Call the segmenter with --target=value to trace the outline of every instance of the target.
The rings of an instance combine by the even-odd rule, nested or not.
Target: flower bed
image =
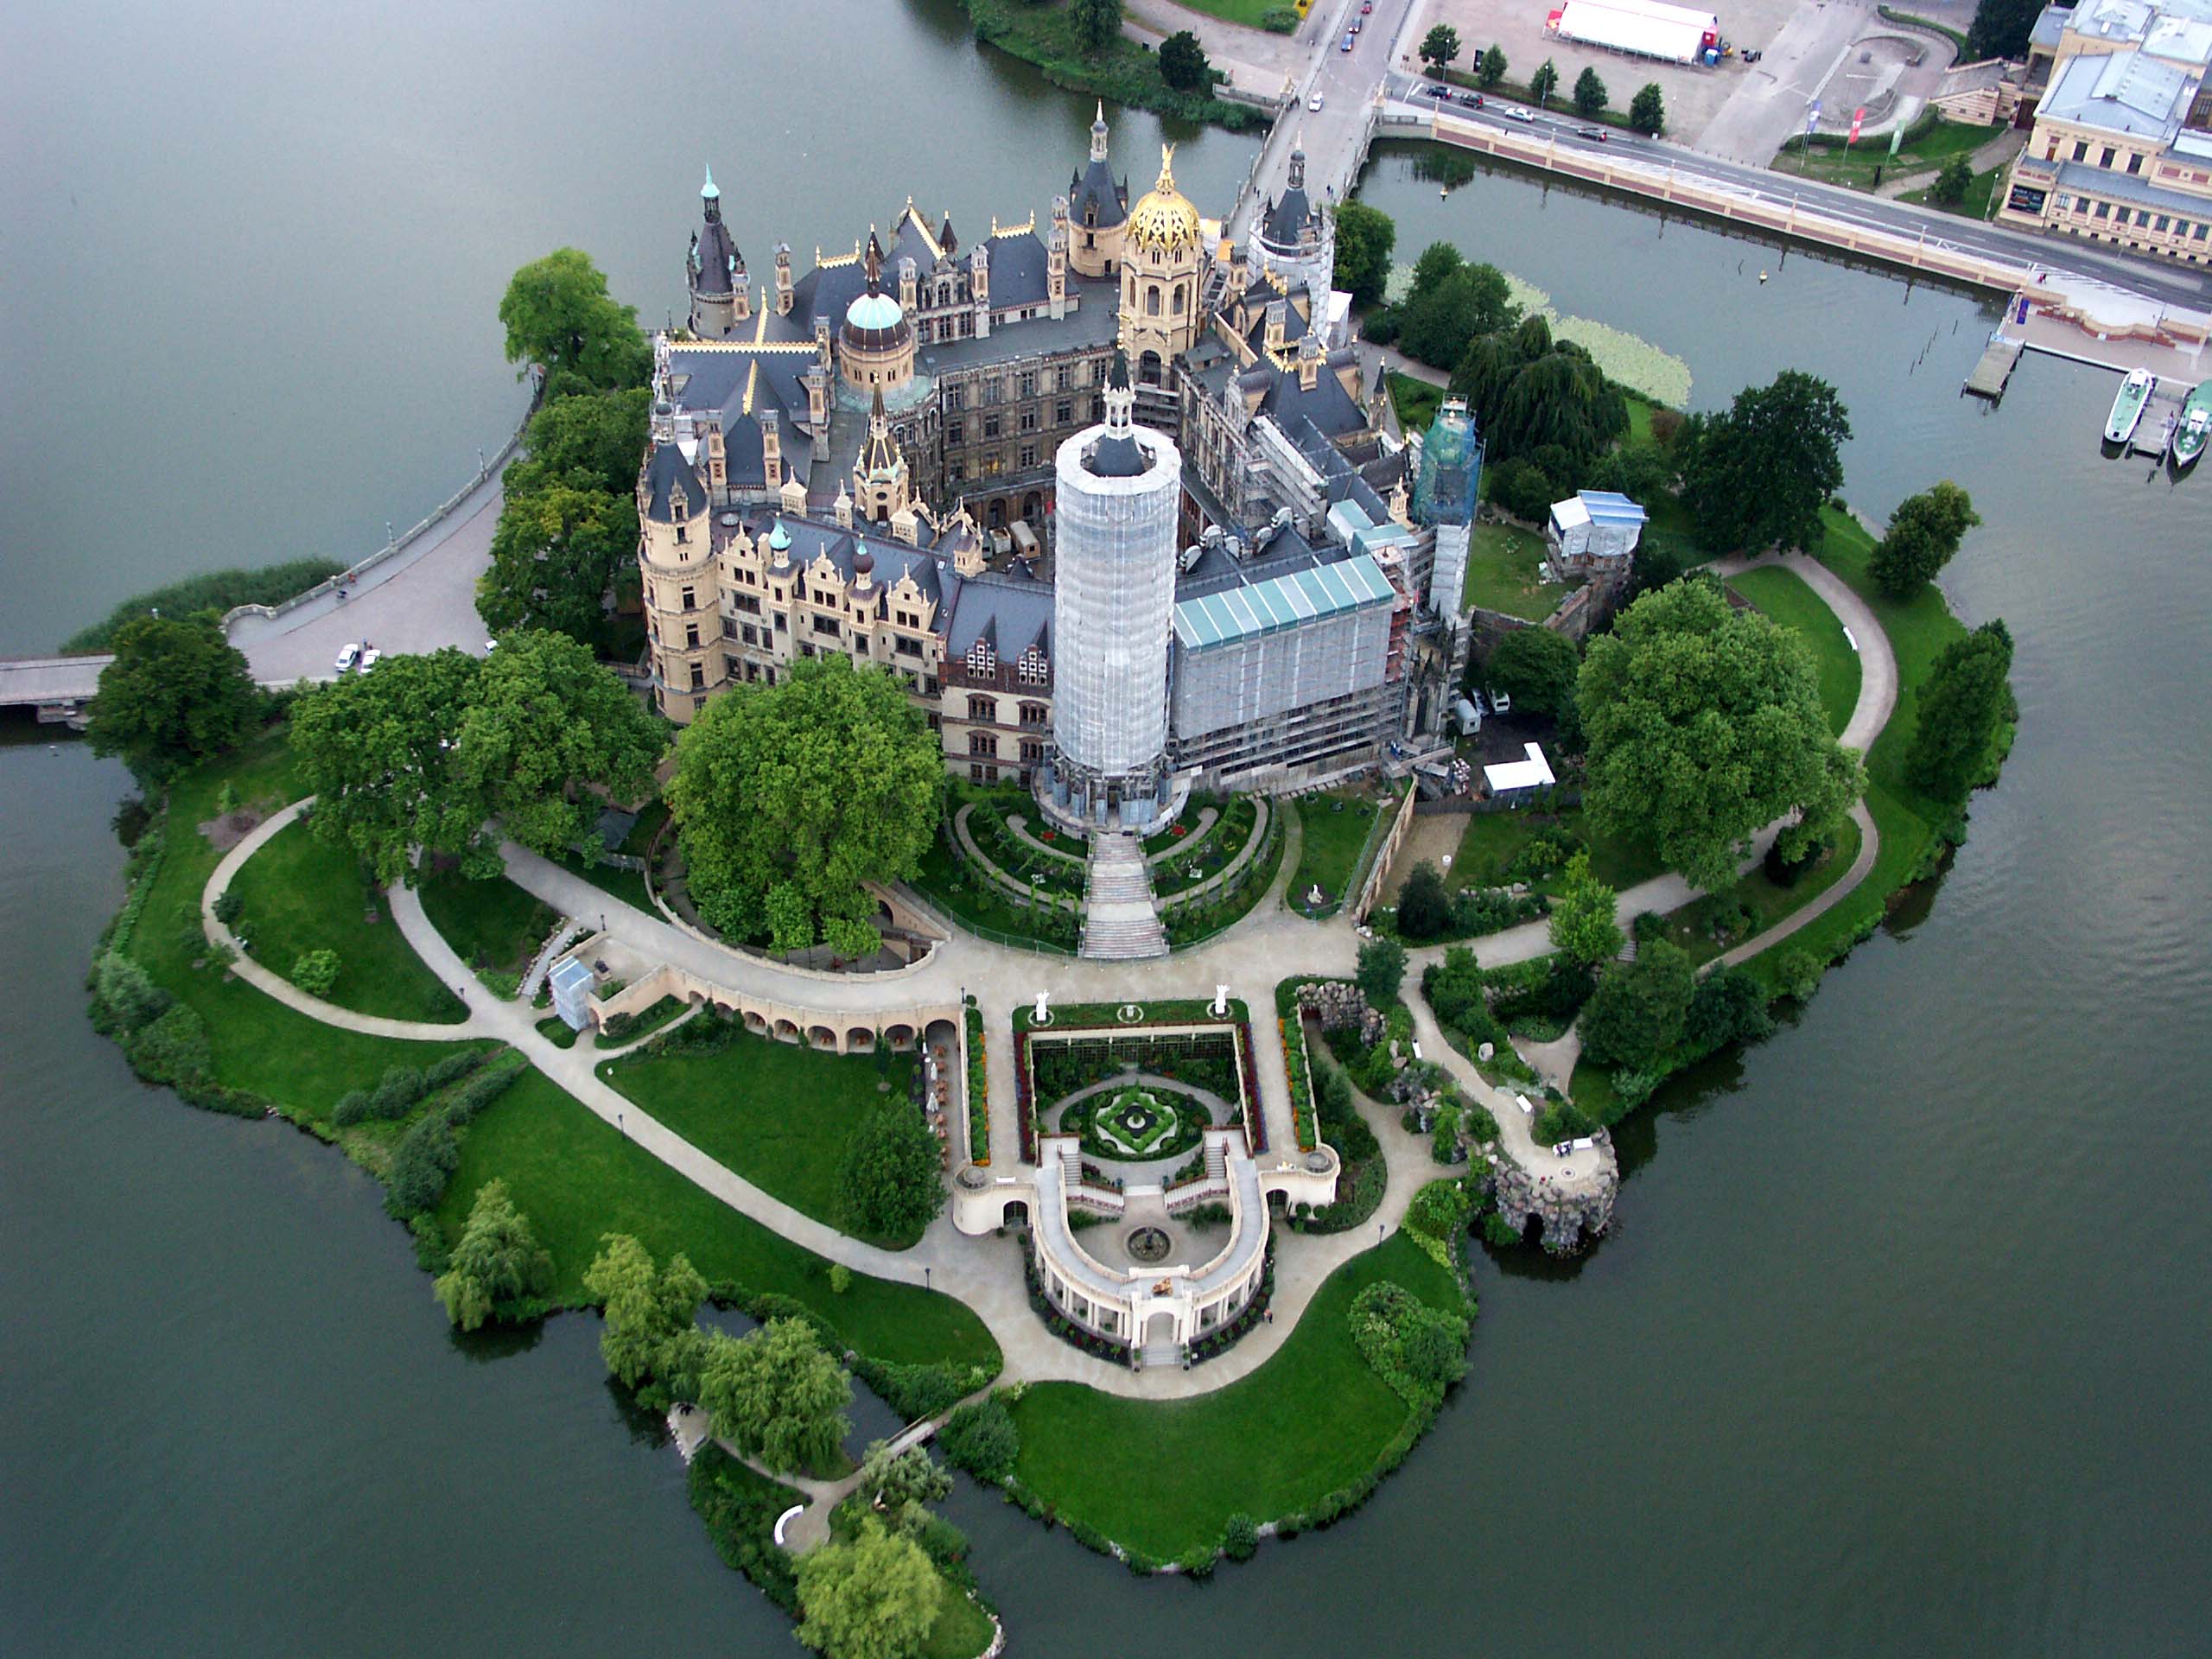
[[[1132,1085],[1081,1102],[1061,1118],[1061,1132],[1077,1128],[1085,1155],[1099,1159],[1144,1161],[1181,1155],[1198,1145],[1211,1117],[1195,1097],[1149,1085]]]
[[[1255,1157],[1267,1151],[1268,1144],[1263,1111],[1260,1108],[1256,1073],[1248,1020],[1239,1018],[1235,1030],[1242,1087],[1242,1106],[1248,1142]]]
[[[1014,1067],[1017,1097],[1017,1121],[1022,1161],[1032,1164],[1037,1160],[1037,1122],[1028,1032],[1017,1021],[1014,1037]]]
[[[1250,1300],[1229,1322],[1201,1335],[1189,1344],[1190,1359],[1195,1366],[1226,1352],[1262,1320],[1272,1298],[1274,1266],[1274,1243],[1272,1236],[1266,1243],[1262,1278]]]
[[[1129,1344],[1100,1334],[1068,1319],[1047,1297],[1037,1271],[1034,1252],[1026,1249],[1022,1252],[1026,1285],[1031,1304],[1051,1333],[1088,1354],[1124,1365],[1128,1364],[1132,1351]]]
[[[1277,985],[1275,995],[1294,1125],[1300,1151],[1311,1151],[1318,1143],[1319,1138],[1310,1061],[1306,1051],[1302,1014],[1297,995],[1302,986],[1320,982],[1311,976],[1287,979]]]
[[[965,1007],[965,1025],[967,1045],[967,1106],[970,1161],[981,1167],[990,1164],[988,1101],[988,1073],[984,1020],[980,1009],[971,998]]]

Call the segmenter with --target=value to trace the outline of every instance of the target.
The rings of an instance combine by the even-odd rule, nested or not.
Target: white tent
[[[1719,39],[1717,15],[1656,0],[1567,0],[1547,18],[1548,31],[1565,39],[1606,47],[1633,54],[1679,62],[1694,62],[1703,45]]]

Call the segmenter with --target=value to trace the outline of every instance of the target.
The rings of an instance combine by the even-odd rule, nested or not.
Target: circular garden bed
[[[1062,1119],[1062,1130],[1079,1135],[1083,1152],[1088,1157],[1127,1161],[1149,1161],[1185,1155],[1198,1146],[1211,1121],[1208,1108],[1193,1096],[1147,1083],[1103,1091],[1067,1107]]]

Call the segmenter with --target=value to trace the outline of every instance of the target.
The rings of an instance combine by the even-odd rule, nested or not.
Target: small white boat
[[[2188,468],[2196,461],[2212,433],[2212,381],[2208,381],[2196,387],[2185,400],[2171,444],[2171,458],[2177,470]]]
[[[2155,377],[2147,369],[2139,367],[2128,373],[2113,401],[2104,432],[2105,442],[2114,444],[2125,444],[2133,437],[2157,384]]]

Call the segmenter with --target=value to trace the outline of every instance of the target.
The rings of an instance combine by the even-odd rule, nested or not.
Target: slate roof
[[[944,629],[947,657],[963,657],[979,639],[988,639],[1002,660],[1016,660],[1034,643],[1050,661],[1053,593],[1051,584],[992,573],[963,579],[947,566],[940,572],[950,601],[950,621]]]
[[[1116,181],[1108,162],[1103,160],[1090,162],[1085,168],[1072,174],[1069,194],[1071,223],[1102,229],[1110,229],[1126,221],[1128,194],[1127,181]],[[1095,208],[1095,220],[1085,218]]]
[[[989,302],[995,311],[1014,307],[1045,304],[1047,298],[1047,250],[1033,230],[995,235],[988,241]]]
[[[1304,228],[1313,213],[1312,205],[1306,191],[1301,187],[1287,189],[1281,200],[1272,204],[1263,222],[1262,240],[1271,245],[1286,248],[1296,246],[1300,240]]]
[[[657,522],[673,522],[672,501],[679,493],[685,500],[689,515],[704,512],[708,496],[692,466],[675,443],[657,443],[647,467],[648,517]]]

